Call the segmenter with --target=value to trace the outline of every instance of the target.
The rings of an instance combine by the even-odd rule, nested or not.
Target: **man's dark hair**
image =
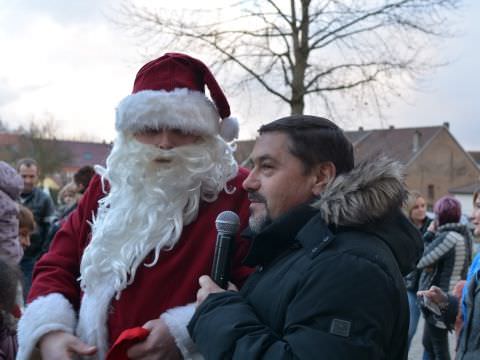
[[[87,188],[91,179],[95,174],[95,169],[91,166],[87,165],[82,167],[73,175],[73,179],[76,184],[79,185],[79,184],[83,185],[83,191]]]
[[[274,121],[260,127],[258,131],[260,135],[265,133],[277,131],[287,134],[290,140],[289,149],[291,153],[302,161],[307,172],[316,165],[320,163],[330,161],[335,165],[337,175],[350,171],[354,166],[354,161],[353,146],[338,126],[326,118],[306,115],[292,115]]]
[[[38,171],[38,164],[34,159],[30,158],[22,158],[17,161],[16,168],[18,172],[20,168],[23,165],[29,168],[34,165],[37,169]]]

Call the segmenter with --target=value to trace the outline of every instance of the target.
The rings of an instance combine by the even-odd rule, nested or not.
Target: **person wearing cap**
[[[19,226],[18,217],[19,207],[16,201],[19,197],[23,186],[23,180],[14,168],[4,161],[0,161],[0,258],[4,258],[13,263],[17,264],[21,261],[23,254],[23,250],[18,238]]]
[[[112,344],[138,333],[138,326],[149,331],[148,337],[128,348],[126,356],[132,359],[161,359],[195,358],[195,349],[185,328],[194,310],[195,295],[198,288],[197,279],[200,275],[210,273],[216,240],[215,219],[221,211],[230,210],[239,214],[241,225],[247,225],[249,201],[241,185],[248,173],[237,166],[230,143],[238,135],[238,123],[231,118],[229,105],[220,87],[207,67],[200,61],[185,54],[168,53],[142,66],[137,74],[132,93],[121,101],[116,110],[116,129],[118,133],[104,167],[96,167],[97,172],[78,206],[55,236],[49,251],[37,264],[26,310],[19,323],[19,360],[28,359],[37,346],[45,359],[70,359],[80,355],[90,359],[105,359]],[[249,268],[240,265],[249,244],[238,239],[232,263],[231,280],[239,286],[250,272]],[[212,101],[205,95],[205,85],[209,91]]]
[[[313,116],[299,115],[282,118],[262,126],[251,155],[253,167],[243,186],[248,192],[251,202],[249,228],[244,234],[252,238],[252,245],[245,262],[257,268],[238,293],[231,284],[229,292],[219,288],[205,275],[198,280],[201,286],[197,296],[199,306],[188,327],[199,350],[208,359],[253,359],[406,360],[409,314],[407,295],[402,275],[413,270],[423,251],[423,241],[419,232],[400,210],[407,193],[403,185],[402,166],[397,162],[384,158],[367,161],[354,165],[353,147],[340,128],[327,119]]]

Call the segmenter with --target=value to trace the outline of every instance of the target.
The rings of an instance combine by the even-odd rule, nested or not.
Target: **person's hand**
[[[420,291],[416,292],[418,297],[424,296],[428,298],[433,302],[439,306],[446,306],[444,305],[448,303],[448,297],[446,293],[442,290],[436,286],[432,286],[429,290]]]
[[[138,359],[141,360],[155,360],[159,359],[166,360],[172,360],[183,359],[180,351],[176,345],[173,337],[170,333],[168,328],[164,321],[160,319],[156,319],[147,322],[142,327],[149,330],[151,332],[145,340],[132,346],[127,352],[128,358],[134,360]]]
[[[74,355],[80,355],[87,356],[95,354],[97,350],[95,346],[91,346],[84,343],[77,337],[64,331],[54,331],[44,335],[39,342],[39,346],[42,359],[57,360],[71,360],[77,357]]]
[[[217,285],[209,276],[203,274],[199,279],[200,288],[197,293],[197,299],[196,306],[198,307],[206,298],[209,294],[213,293],[224,292],[225,290]],[[226,290],[238,291],[234,284],[229,282]]]
[[[429,226],[428,225],[427,231],[434,233],[436,232],[436,228],[437,228],[435,219],[433,222],[432,220]]]

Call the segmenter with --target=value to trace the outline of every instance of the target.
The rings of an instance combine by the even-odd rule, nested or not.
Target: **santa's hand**
[[[200,288],[197,293],[197,301],[196,303],[197,307],[204,301],[209,294],[213,293],[224,292],[225,290],[217,285],[209,276],[203,274],[199,279]],[[228,285],[227,290],[234,291],[238,291],[234,284],[229,282]]]
[[[64,331],[53,331],[45,335],[40,339],[39,344],[42,359],[57,360],[70,360],[74,358],[76,354],[86,356],[95,354],[97,350],[95,346],[91,346],[84,343],[77,337]]]
[[[176,345],[174,339],[170,333],[168,328],[162,319],[157,319],[146,322],[142,327],[150,331],[148,337],[143,341],[134,345],[126,352],[129,359],[154,360],[158,359],[173,360],[182,359],[182,355]]]

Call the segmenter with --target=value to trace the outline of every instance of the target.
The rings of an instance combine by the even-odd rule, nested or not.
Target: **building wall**
[[[473,194],[453,194],[455,198],[459,200],[461,204],[462,208],[462,213],[470,217],[472,215],[473,209]]]
[[[480,170],[467,156],[465,152],[445,129],[440,132],[432,141],[407,168],[407,174],[406,183],[409,188],[419,190],[425,197],[429,206],[432,206],[436,200],[448,193],[448,189],[456,187],[460,187],[473,182],[477,180],[480,175]]]

